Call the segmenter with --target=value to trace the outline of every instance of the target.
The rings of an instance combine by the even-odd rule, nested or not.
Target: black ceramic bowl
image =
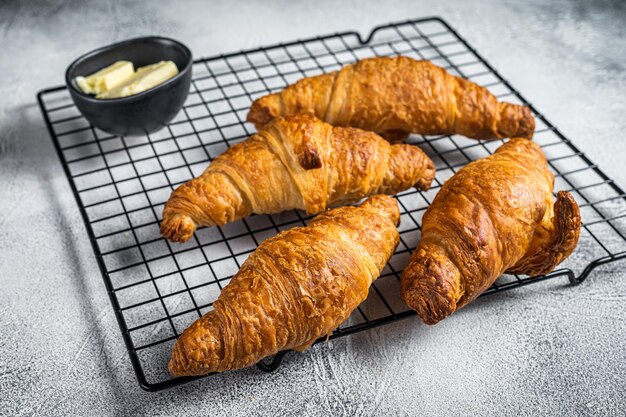
[[[189,92],[192,70],[192,53],[184,44],[171,39],[160,37],[143,37],[125,41],[101,48],[83,55],[71,64],[66,71],[66,83],[73,101],[84,117],[99,129],[117,135],[134,135],[150,133],[163,127],[172,120],[182,107]],[[97,99],[93,96],[84,93],[73,83],[76,76],[87,76],[120,60],[131,61],[136,68],[166,60],[171,60],[177,65],[179,72],[176,76],[153,88],[132,96],[113,99]]]

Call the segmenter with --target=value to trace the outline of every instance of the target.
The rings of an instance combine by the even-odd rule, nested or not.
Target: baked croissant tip
[[[267,98],[263,97],[258,99],[252,103],[250,110],[247,115],[247,121],[255,126],[257,130],[261,128],[276,117],[268,106],[264,105],[261,101]]]
[[[164,217],[161,223],[160,230],[161,234],[169,240],[175,242],[185,242],[191,238],[196,229],[196,224],[190,216],[183,214],[177,214],[170,216],[164,216]]]
[[[414,283],[411,287],[402,292],[402,296],[405,302],[410,308],[414,310],[425,324],[432,325],[437,323],[452,314],[456,309],[456,303],[452,300],[447,299],[445,296],[430,286],[421,283],[419,279],[413,281]]]
[[[506,102],[500,102],[499,105],[500,116],[496,123],[495,129],[496,135],[487,140],[494,140],[508,138],[523,138],[529,140],[533,138],[535,127],[535,121],[530,108],[524,106]]]
[[[200,367],[198,368],[192,364],[188,354],[185,351],[181,336],[174,346],[170,360],[168,364],[168,370],[170,374],[175,377],[192,376],[204,375],[208,372],[202,372]]]
[[[436,169],[433,162],[430,160],[430,164],[425,171],[423,175],[414,186],[417,189],[423,191],[428,191],[431,186],[436,174]]]
[[[581,224],[582,223],[579,206],[570,192],[564,191],[558,191],[555,204],[555,219],[559,223],[555,225],[557,230],[561,235],[561,239],[564,245],[572,248],[567,250],[565,256],[569,256],[577,244],[579,239]]]
[[[398,204],[396,199],[390,196],[384,194],[380,194],[369,197],[362,205],[366,207],[370,206],[374,207],[384,213],[387,218],[389,218],[397,227],[400,223],[400,213]]]
[[[524,116],[520,122],[519,131],[519,136],[523,137],[527,139],[532,139],[534,135],[535,127],[535,120],[529,107],[523,107],[523,114]]]
[[[184,372],[181,371],[185,368],[184,363],[186,359],[186,356],[183,351],[180,341],[179,340],[175,343],[170,360],[168,364],[168,369],[169,373],[173,376],[183,376]]]
[[[401,295],[407,305],[418,313],[421,319],[427,324],[434,324],[444,319],[455,311],[462,296],[461,292],[450,287],[448,283],[459,277],[459,271],[446,255],[431,256],[424,250],[420,250],[420,255],[412,259],[404,271],[401,278]]]

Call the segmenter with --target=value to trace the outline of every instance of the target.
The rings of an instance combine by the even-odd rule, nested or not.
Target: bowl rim
[[[191,50],[181,42],[171,38],[160,36],[143,36],[129,39],[100,47],[83,54],[74,60],[67,68],[65,72],[65,80],[67,88],[74,94],[79,94],[81,99],[92,103],[103,104],[116,104],[135,101],[157,92],[181,78],[189,71],[193,64],[193,58]],[[179,69],[179,73],[173,77],[156,86],[142,92],[126,97],[106,99],[98,99],[91,95],[85,93],[74,85],[73,81],[70,77],[70,72],[80,63],[98,54],[111,49],[129,44],[147,41],[153,40],[168,41],[181,48],[188,57],[188,59],[183,69]]]

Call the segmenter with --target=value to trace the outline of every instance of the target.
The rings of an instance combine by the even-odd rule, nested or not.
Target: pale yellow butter
[[[86,77],[77,77],[76,80],[77,85],[87,94],[101,94],[114,89],[124,83],[134,75],[134,68],[132,63],[128,61],[117,61],[117,62]]]
[[[79,88],[86,94],[94,94],[93,90],[89,84],[86,78],[82,76],[75,77],[75,81]]]
[[[178,69],[174,62],[170,61],[161,61],[161,62],[139,68],[133,76],[128,79],[122,84],[111,90],[98,94],[95,98],[118,98],[125,97],[137,94],[152,88],[164,82],[178,74]]]
[[[135,72],[132,62],[126,61],[119,61],[97,72],[86,77],[79,76],[74,79],[76,84],[85,94],[95,94],[97,99],[118,98],[134,95],[154,87],[164,82],[178,74],[178,69],[175,63],[171,61],[162,61],[158,63],[142,67]]]

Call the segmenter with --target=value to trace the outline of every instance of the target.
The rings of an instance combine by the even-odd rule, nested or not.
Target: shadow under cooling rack
[[[173,188],[201,173],[210,161],[229,147],[254,133],[253,127],[244,121],[250,105],[255,98],[281,89],[303,77],[335,70],[365,57],[386,55],[403,55],[429,60],[455,74],[489,88],[499,99],[529,105],[538,121],[534,140],[541,145],[556,176],[555,190],[570,190],[580,205],[584,223],[579,247],[560,269],[544,277],[503,276],[485,295],[565,275],[574,284],[583,281],[595,266],[626,257],[626,202],[624,192],[537,111],[453,29],[440,18],[426,18],[377,27],[364,41],[356,32],[347,32],[195,60],[191,90],[184,108],[173,122],[155,134],[133,137],[114,137],[93,127],[79,114],[64,86],[45,90],[38,94],[41,109],[85,223],[125,343],[140,385],[146,390],[161,390],[194,378],[170,379],[166,367],[173,343],[181,332],[207,310],[258,243],[284,229],[306,224],[309,219],[302,212],[292,211],[270,216],[256,215],[226,226],[200,229],[186,244],[170,244],[158,234],[162,208]],[[443,182],[468,162],[490,155],[503,141],[483,142],[460,137],[412,135],[410,141],[419,145],[436,163],[437,173],[432,189],[426,192],[408,191],[396,195],[401,209],[400,246],[371,290],[368,298],[331,337],[339,337],[414,315],[399,297],[399,276],[419,240],[422,215]],[[283,353],[258,368],[269,371],[278,367]]]

